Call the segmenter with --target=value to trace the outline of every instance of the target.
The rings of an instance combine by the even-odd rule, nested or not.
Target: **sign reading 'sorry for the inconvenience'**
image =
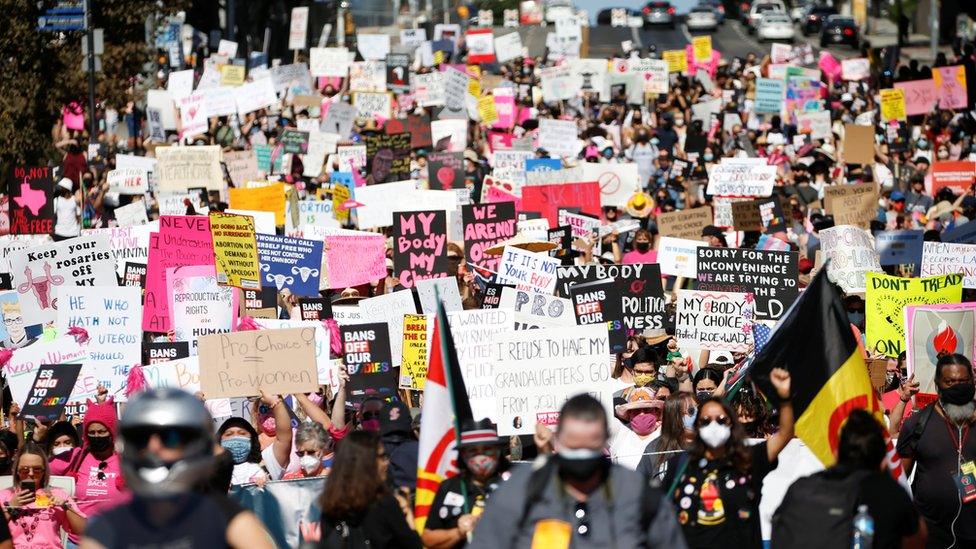
[[[313,393],[318,387],[314,328],[300,328],[260,330],[203,336],[198,339],[198,351],[200,363],[201,389],[209,398],[237,397],[258,395],[262,389],[268,394]]]
[[[756,317],[762,319],[779,319],[797,297],[798,256],[796,252],[700,247],[698,251],[698,271],[699,290],[750,293],[754,294]]]

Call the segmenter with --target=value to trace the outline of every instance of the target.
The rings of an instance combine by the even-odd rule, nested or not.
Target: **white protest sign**
[[[445,102],[445,92],[443,74],[439,72],[433,72],[429,73],[411,75],[410,82],[413,94],[418,105],[425,107],[430,106],[443,106]]]
[[[142,225],[149,222],[146,211],[145,202],[138,200],[127,205],[118,207],[114,211],[118,227],[124,228],[136,225]]]
[[[498,63],[503,63],[522,56],[522,43],[521,38],[518,32],[511,33],[495,37],[494,41],[494,45],[496,57]]]
[[[560,263],[560,259],[510,246],[506,246],[503,251],[496,279],[496,283],[514,285],[517,289],[533,291],[553,295],[557,279],[557,269]]]
[[[224,213],[244,215],[254,218],[255,225],[255,232],[263,234],[276,234],[275,225],[275,216],[274,212],[259,211],[238,209],[233,209],[227,208]]]
[[[444,302],[445,310],[449,312],[462,310],[461,297],[456,277],[444,277],[446,278],[427,279],[417,280],[415,286],[423,314],[436,314],[438,310],[438,298]]]
[[[457,353],[459,365],[474,417],[496,419],[496,406],[494,376],[494,369],[496,358],[493,353],[495,338],[512,331],[512,311],[501,308],[496,309],[480,309],[449,312],[447,316]]]
[[[400,29],[400,43],[402,46],[415,48],[427,40],[426,32],[426,28],[419,28],[415,29]]]
[[[624,207],[633,194],[640,188],[639,166],[635,163],[592,163],[586,162],[579,165],[582,170],[582,181],[595,181],[599,183],[601,194],[600,198],[602,206],[611,206]]]
[[[562,66],[548,67],[541,70],[541,83],[543,98],[548,103],[570,99],[576,96],[580,90],[574,87],[576,79],[572,70],[569,65],[560,65]]]
[[[88,354],[88,346],[77,343],[74,337],[69,335],[62,335],[50,340],[41,339],[30,345],[13,350],[13,355],[3,369],[14,401],[22,405],[26,400],[41,364],[73,364],[84,363]],[[69,399],[70,402],[83,402],[87,399],[95,399],[99,381],[93,376],[86,373],[83,368]]]
[[[175,105],[172,94],[169,91],[160,89],[149,89],[147,92],[147,114],[151,108],[158,111],[161,116],[161,122],[164,130],[175,130],[177,125],[176,122],[176,112]]]
[[[538,147],[543,148],[554,156],[575,156],[580,148],[577,128],[575,122],[570,120],[540,119],[539,124]]]
[[[124,276],[126,262],[144,264],[148,263],[148,250],[150,233],[159,231],[159,220],[132,226],[89,230],[87,234],[94,236],[102,236],[109,239],[109,243],[116,265],[116,271],[119,276]],[[143,204],[141,201],[133,204]]]
[[[234,89],[238,114],[242,119],[247,113],[278,104],[279,101],[270,78],[265,78],[244,84]]]
[[[335,153],[337,148],[337,144],[340,139],[340,134],[321,132],[317,130],[309,132],[309,139],[307,152],[303,158],[304,162],[303,167],[303,174],[307,177],[317,177],[321,174],[324,161],[326,155]]]
[[[830,260],[828,267],[828,278],[840,287],[846,293],[864,293],[866,289],[866,272],[882,272],[879,260],[879,255],[875,248],[873,237],[863,229],[848,225],[842,225],[820,231],[821,249],[824,260]]]
[[[349,89],[352,91],[375,92],[386,92],[386,63],[382,61],[364,61],[351,63],[349,70]]]
[[[117,169],[108,172],[109,192],[130,195],[138,195],[145,194],[148,190],[148,177],[146,171],[140,168]]]
[[[810,139],[816,139],[827,140],[832,138],[831,123],[831,111],[814,111],[808,112],[796,113],[797,123],[797,131],[802,134],[809,133]]]
[[[207,131],[208,127],[208,122],[207,115],[203,104],[204,96],[202,92],[195,92],[180,99],[181,133],[181,139],[187,141],[191,138]]]
[[[577,394],[588,393],[596,397],[609,409],[612,403],[613,392],[617,386],[610,374],[611,357],[606,324],[547,329],[515,331],[496,336],[498,355],[494,370],[496,405],[495,419],[500,435],[532,434],[538,421],[551,426],[557,422],[559,410],[564,402]]]
[[[402,290],[359,301],[358,305],[362,314],[363,322],[385,322],[389,328],[389,342],[391,350],[392,364],[397,367],[401,365],[402,357],[403,329],[403,315],[408,314],[417,314],[416,307],[411,290]]]
[[[306,46],[308,21],[309,21],[309,8],[305,6],[292,8],[289,29],[289,37],[288,50],[303,50]]]
[[[431,122],[431,139],[435,146],[444,145],[438,149],[442,148],[446,152],[463,152],[467,146],[467,127],[468,121],[465,119],[447,119],[445,120],[435,120]]]
[[[866,58],[855,58],[851,59],[845,59],[841,60],[842,80],[853,81],[863,80],[870,77],[870,61]]]
[[[236,96],[238,88],[218,86],[197,91],[203,96],[203,110],[206,117],[228,116],[238,113],[237,107]]]
[[[392,115],[392,94],[385,92],[353,92],[353,103],[357,110],[358,116],[365,118],[378,119],[389,119]]]
[[[175,71],[168,74],[167,81],[167,85],[166,89],[169,93],[171,98],[174,102],[179,102],[182,98],[191,94],[193,90],[194,71],[190,69],[179,71]]]
[[[192,393],[200,392],[199,358],[194,355],[185,358],[142,365],[141,369],[149,387],[156,389],[170,388],[183,390]]]
[[[680,348],[713,350],[738,352],[747,351],[751,340],[751,329],[754,317],[754,299],[752,294],[731,292],[683,290],[678,290],[675,335]]]
[[[328,48],[310,48],[309,65],[309,69],[312,76],[318,76],[339,77],[344,78],[347,76],[350,59],[348,49],[344,47],[332,47]]]
[[[701,241],[669,237],[661,237],[658,252],[658,260],[662,274],[684,277],[695,280],[697,279],[697,248],[706,245]]]
[[[213,273],[212,269],[195,266],[181,269],[167,269],[166,277],[169,308],[175,340],[189,342],[191,354],[196,354],[198,338],[205,335],[231,332],[234,326],[234,287],[219,285],[215,274],[203,275],[207,271]]]
[[[361,56],[366,60],[383,60],[390,52],[391,46],[390,35],[386,34],[369,34],[357,33],[357,48]]]
[[[502,288],[498,309],[510,309],[514,312],[513,325],[515,330],[547,328],[555,328],[563,326],[573,326],[577,324],[571,300],[565,298],[541,293],[519,290],[507,286]]]
[[[964,244],[933,242],[924,242],[923,247],[920,276],[925,277],[949,274],[964,274],[963,288],[976,288],[976,245],[970,244]]]
[[[776,179],[777,167],[769,165],[751,165],[724,162],[713,167],[709,174],[709,182],[706,190],[707,194],[719,196],[747,196],[766,197],[771,195]]]

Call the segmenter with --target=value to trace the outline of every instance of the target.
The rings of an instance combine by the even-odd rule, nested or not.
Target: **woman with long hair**
[[[28,442],[15,460],[13,486],[0,492],[0,502],[15,545],[19,547],[46,548],[62,548],[61,529],[79,535],[85,528],[86,516],[78,507],[75,501],[63,490],[49,486],[50,475],[47,455],[39,444]]]
[[[762,547],[759,510],[763,479],[777,465],[776,458],[792,437],[794,424],[790,393],[790,375],[785,369],[775,368],[770,374],[770,380],[780,400],[778,432],[759,444],[747,446],[745,431],[732,408],[720,398],[711,397],[700,404],[695,424],[695,434],[687,453],[671,459],[663,485],[668,490],[667,496],[675,506],[689,548],[723,547],[733,549]]]
[[[669,461],[674,455],[688,448],[695,435],[694,423],[697,413],[697,407],[693,396],[685,391],[672,396],[665,401],[660,436],[647,445],[636,470],[646,476],[661,479],[666,474]]]
[[[422,548],[420,538],[412,527],[413,517],[409,501],[401,495],[393,493],[388,489],[386,480],[389,458],[377,435],[368,431],[352,431],[339,445],[332,471],[320,500],[322,512],[320,547],[349,549],[358,548]]]

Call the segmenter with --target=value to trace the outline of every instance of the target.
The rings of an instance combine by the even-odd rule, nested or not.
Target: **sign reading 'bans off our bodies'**
[[[198,339],[201,390],[210,398],[242,397],[259,395],[262,389],[265,393],[284,394],[314,392],[318,387],[318,377],[316,367],[316,345],[314,327],[300,328],[260,330],[203,336]]]

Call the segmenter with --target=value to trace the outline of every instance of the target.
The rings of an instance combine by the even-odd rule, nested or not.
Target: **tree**
[[[44,164],[61,161],[53,147],[52,126],[61,114],[62,106],[75,101],[85,106],[87,115],[88,98],[87,75],[82,69],[81,42],[84,32],[42,32],[37,29],[38,17],[55,4],[52,0],[7,0],[4,4],[4,31],[0,33],[0,118],[0,173],[7,174],[13,164]],[[96,73],[96,102],[121,109],[131,97],[133,85],[152,59],[153,51],[146,41],[146,23],[151,18],[173,14],[188,7],[191,0],[92,0],[94,27],[104,29],[105,52],[101,57],[103,72]]]

